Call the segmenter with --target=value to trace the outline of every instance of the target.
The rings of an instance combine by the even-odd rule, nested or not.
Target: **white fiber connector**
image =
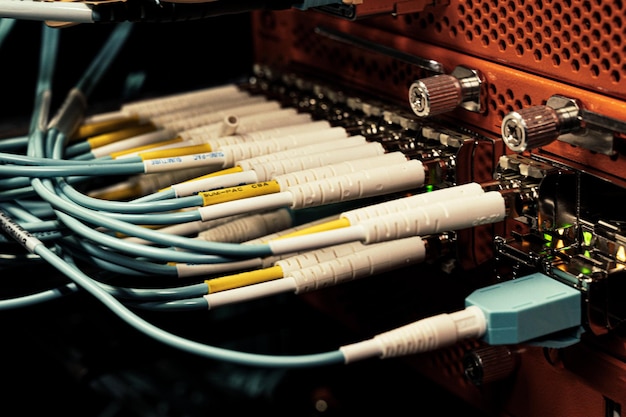
[[[443,201],[394,213],[363,221],[356,226],[362,228],[364,235],[364,243],[370,243],[379,242],[411,236],[432,234],[468,228],[484,224],[494,223],[503,220],[506,216],[506,205],[503,197],[498,191],[492,191],[470,198],[455,200]]]
[[[237,165],[244,170],[253,169],[254,164],[262,163],[279,159],[283,159],[296,158],[305,155],[322,152],[330,152],[334,151],[338,152],[345,153],[344,149],[363,145],[368,142],[366,137],[362,135],[351,135],[340,141],[330,141],[318,142],[308,145],[301,146],[294,148],[287,149],[269,154],[255,156],[237,161]]]
[[[249,93],[244,92],[236,84],[225,84],[225,85],[190,91],[130,102],[122,105],[120,110],[127,115],[132,116],[138,115],[148,118],[182,108],[194,106],[198,103],[210,101],[218,101],[232,97],[249,96]]]
[[[310,132],[304,132],[300,134],[295,134],[248,143],[241,143],[219,147],[219,150],[225,154],[227,159],[223,167],[233,167],[239,160],[249,158],[256,155],[267,154],[282,150],[306,145],[317,142],[332,141],[346,139],[348,135],[345,129],[341,127],[333,127],[333,128]]]
[[[305,268],[293,271],[284,278],[210,294],[204,296],[210,308],[273,295],[286,292],[302,293],[366,277],[421,262],[425,259],[426,251],[423,239],[415,237],[406,239],[369,246],[361,250]]]
[[[340,349],[344,355],[346,364],[373,357],[386,358],[396,357],[432,351],[452,345],[461,340],[480,337],[485,333],[487,326],[486,318],[481,309],[475,306],[471,306],[461,311],[429,317],[378,335],[371,339],[357,343],[343,346]]]
[[[289,276],[292,272],[307,268],[312,267],[321,263],[332,261],[338,258],[353,254],[366,249],[365,245],[360,242],[351,242],[343,244],[330,246],[282,258],[274,261],[273,265],[281,267],[284,276]]]
[[[484,190],[480,184],[476,183],[467,183],[430,192],[426,192],[406,197],[396,199],[355,209],[342,213],[340,217],[348,219],[351,225],[355,225],[360,222],[380,216],[420,207],[438,202],[476,196],[484,194]]]
[[[139,147],[156,143],[163,141],[170,140],[176,137],[176,132],[168,129],[160,129],[155,131],[142,134],[118,141],[110,143],[106,145],[91,149],[91,154],[96,158],[108,156],[116,152],[125,151],[129,149],[139,148]]]
[[[227,117],[229,109],[235,114],[238,108],[247,108],[255,104],[266,103],[267,99],[260,96],[252,96],[241,95],[239,96],[233,96],[219,101],[201,102],[193,106],[173,110],[151,117],[150,121],[157,126],[165,126],[170,123],[180,120],[208,115],[218,112],[225,112]]]
[[[303,293],[378,274],[422,262],[426,256],[426,248],[422,238],[416,236],[410,238],[402,239],[366,246],[361,250],[324,262],[314,265],[310,267],[292,271],[290,276],[296,283],[296,294]]]
[[[279,209],[273,211],[242,216],[232,220],[207,229],[201,232],[197,236],[198,239],[209,241],[222,242],[239,243],[260,237],[292,226],[292,217],[288,209]]]
[[[235,114],[239,117],[246,115],[256,114],[273,111],[280,110],[282,105],[275,101],[263,101],[261,102],[238,106],[217,111],[167,122],[160,125],[155,123],[157,126],[180,131],[212,123],[218,123],[217,128],[219,133],[220,126],[219,123],[224,117]]]
[[[348,152],[339,152],[335,151],[325,152],[318,152],[287,159],[276,159],[261,163],[254,164],[251,169],[257,174],[257,182],[270,180],[284,174],[318,168],[335,164],[345,161],[355,161],[378,156],[386,155],[384,147],[379,142],[368,142],[360,146],[351,147]]]
[[[231,136],[236,137],[234,143],[244,142],[250,140],[247,135],[259,136],[257,140],[267,139],[278,136],[302,132],[309,129],[313,130],[322,124],[329,128],[329,123],[317,123],[310,128],[304,126],[312,123],[311,115],[306,113],[299,113],[296,109],[290,108],[282,108],[266,112],[247,115],[236,114],[238,120],[237,129],[237,134]],[[215,147],[231,143],[223,142],[229,136],[222,138],[222,122],[216,121],[177,132],[180,137],[192,144],[199,144],[208,143],[212,145],[211,141],[219,139],[219,142],[215,144]],[[301,126],[300,130],[290,130],[286,132],[278,134],[270,134],[266,137],[262,137],[265,130],[285,128],[296,126]]]
[[[258,158],[249,158],[234,164],[244,170],[243,171],[203,178],[171,185],[177,197],[183,197],[192,195],[203,191],[214,190],[218,188],[233,187],[243,184],[252,184],[261,181],[266,181],[267,179],[260,180],[256,171],[250,168],[251,164],[246,164],[245,161],[255,160]],[[356,147],[367,143],[364,136],[351,136],[339,141],[324,141],[311,147],[310,151],[303,154],[308,154],[312,153],[320,148],[338,149]],[[293,148],[264,155],[266,161],[271,161],[273,155],[280,160],[285,159],[285,154],[288,152],[295,156],[301,154],[300,149],[309,147],[305,146],[303,147]]]
[[[381,195],[418,188],[424,185],[425,173],[422,163],[417,160],[405,160],[401,163],[381,166],[332,177],[287,186],[286,190],[293,195],[292,209],[300,209],[351,200]],[[280,181],[278,176],[275,180]]]

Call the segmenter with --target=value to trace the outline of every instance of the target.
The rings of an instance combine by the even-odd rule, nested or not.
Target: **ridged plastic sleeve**
[[[296,293],[303,293],[377,274],[422,262],[425,258],[426,252],[425,245],[421,237],[413,237],[367,247],[348,255],[317,264],[310,267],[293,271],[288,275],[293,278],[296,284]]]
[[[379,242],[411,236],[432,234],[468,228],[479,225],[492,223],[503,220],[506,215],[506,207],[505,200],[499,192],[492,190],[474,198],[468,198],[461,201],[453,200],[445,201],[387,215],[361,222],[358,226],[362,228],[365,235],[365,243]]]
[[[290,192],[292,196],[292,209],[300,209],[368,197],[382,195],[417,188],[423,186],[425,177],[424,167],[419,160],[409,160],[402,164],[390,165],[355,172],[348,174],[290,186],[286,191]]]

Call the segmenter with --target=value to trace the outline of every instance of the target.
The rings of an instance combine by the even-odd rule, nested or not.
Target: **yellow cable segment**
[[[181,182],[182,183],[187,183],[204,179],[221,175],[225,175],[234,173],[243,172],[242,168],[238,166],[233,167],[210,173]],[[171,189],[171,187],[166,187],[159,190],[160,192],[165,191]]]
[[[307,235],[309,234],[332,230],[351,226],[349,219],[345,218],[338,218],[338,219],[329,221],[322,224],[312,226],[305,228],[286,234],[280,236],[274,239],[275,240],[297,236]]]
[[[187,155],[203,153],[207,152],[211,152],[211,146],[208,144],[201,144],[199,145],[187,146],[171,148],[167,149],[143,152],[139,153],[138,155],[142,160],[146,160],[164,158]]]
[[[89,193],[90,197],[104,200],[115,201],[124,201],[136,197],[141,191],[141,186],[137,184],[120,187],[112,187],[108,189],[104,190],[96,190]]]
[[[235,167],[228,168],[218,171],[203,175],[204,176],[197,177],[183,182],[190,182],[194,181],[222,175],[227,175],[229,174],[243,172],[243,168],[239,166],[233,166]]]
[[[175,138],[167,140],[141,146],[121,151],[114,152],[109,155],[114,159],[133,153],[138,153],[142,151],[151,149],[156,148],[161,146],[165,146],[182,142],[184,139],[181,137],[175,137]]]
[[[274,180],[270,181],[225,188],[198,193],[203,198],[203,205],[205,206],[258,196],[276,193],[280,192],[280,186],[278,182]]]
[[[71,142],[90,137],[137,125],[142,123],[139,117],[133,116],[125,117],[121,116],[116,118],[98,122],[86,123],[78,127],[76,131],[71,138]]]
[[[149,123],[129,127],[122,129],[90,137],[87,141],[92,149],[100,147],[146,133],[154,131],[156,127]]]
[[[205,281],[208,287],[208,293],[213,293],[221,291],[228,290],[272,280],[279,279],[284,277],[282,268],[279,266],[275,266],[266,268],[217,278],[206,280]]]

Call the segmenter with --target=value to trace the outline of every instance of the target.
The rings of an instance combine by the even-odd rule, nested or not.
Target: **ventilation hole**
[[[526,49],[530,50],[531,48],[532,50],[533,44],[533,43],[531,39],[526,39],[524,43],[525,43]]]
[[[569,49],[566,48],[561,51],[561,55],[563,55],[563,58],[568,62],[571,57],[571,55]]]
[[[604,71],[608,71],[610,68],[610,63],[608,59],[602,59],[601,61],[601,65]]]
[[[498,15],[496,13],[492,13],[489,17],[490,20],[493,25],[497,24],[498,20]]]
[[[543,29],[544,36],[548,38],[551,37],[552,33],[551,28],[549,26],[545,26]]]
[[[492,29],[490,32],[490,37],[491,35],[492,40],[496,41],[498,37],[498,35],[497,31]]]
[[[497,113],[499,121],[502,121],[505,116],[505,114],[503,110],[498,110]]]
[[[575,54],[581,53],[580,52],[580,45],[578,43],[574,42],[572,45],[572,49]]]
[[[547,55],[549,55],[551,52],[551,46],[547,43],[546,42],[543,46],[543,52]]]
[[[522,56],[524,55],[524,50],[522,46],[520,45],[516,45],[515,50],[516,54],[521,57]]]
[[[601,45],[603,51],[608,53],[611,49],[611,46],[609,42],[607,41],[603,41]]]
[[[535,49],[533,53],[533,56],[536,61],[541,61],[542,57],[542,53],[539,49]]]
[[[577,60],[573,60],[571,64],[572,68],[572,69],[574,72],[578,72],[580,69],[580,65],[578,61]]]
[[[523,101],[526,106],[530,106],[532,102],[530,96],[526,94],[523,97]]]
[[[515,108],[520,109],[522,108],[522,104],[520,100],[515,100],[514,103]]]
[[[576,24],[572,28],[572,32],[573,32],[575,37],[579,37],[581,33],[581,31],[580,26]]]
[[[524,38],[524,33],[522,29],[520,28],[519,27],[516,31],[516,35],[519,40],[520,38],[520,40]]]
[[[488,30],[491,25],[488,19],[487,20],[486,18],[482,20],[482,25],[485,30]]]
[[[498,25],[498,29],[501,35],[502,33],[502,35],[506,34],[507,30],[505,25],[503,24],[505,23],[500,23],[502,24]]]
[[[616,71],[612,71],[610,75],[611,79],[613,83],[619,83],[620,81],[620,74]]]
[[[618,35],[616,35],[612,37],[613,45],[615,45],[617,47],[621,46],[622,40],[620,36]]]
[[[498,94],[497,96],[497,100],[500,105],[501,106],[505,104],[505,98],[502,94]]]
[[[503,52],[506,51],[507,47],[505,41],[501,40],[498,42],[498,46],[499,50]]]
[[[553,47],[556,49],[559,49],[561,46],[560,38],[556,37],[555,36],[552,40]]]
[[[599,24],[601,22],[602,18],[600,13],[596,11],[592,15],[592,20],[593,20],[595,24]]]
[[[591,55],[592,55],[594,59],[599,59],[600,55],[600,52],[598,48],[597,47],[593,47],[591,50]]]
[[[513,1],[509,1],[507,5],[508,8],[510,12],[514,12],[516,9],[517,8],[514,2]]]
[[[587,53],[583,53],[581,56],[581,60],[584,66],[585,64],[585,66],[589,65],[590,61],[589,55]]]
[[[553,53],[552,58],[553,65],[558,67],[559,66],[561,62],[560,57],[558,54],[554,54]]]
[[[474,31],[477,36],[480,36],[482,33],[482,29],[479,25],[475,25],[474,27]]]
[[[483,35],[481,38],[482,45],[486,47],[489,46],[490,41],[488,36],[487,35]]]
[[[508,42],[511,46],[515,44],[515,39],[513,35],[512,34],[508,34],[507,36],[507,40]]]
[[[557,20],[553,22],[553,27],[556,32],[560,32],[562,28],[561,26],[561,22],[558,20]]]
[[[588,37],[587,36],[583,36],[581,39],[581,42],[584,48],[588,48],[590,45],[590,41]]]
[[[514,94],[512,90],[511,89],[507,89],[505,93],[508,100],[512,100],[514,98]]]
[[[532,34],[534,30],[534,26],[533,26],[532,22],[529,21],[525,23],[525,28],[527,33]]]
[[[617,65],[619,65],[621,61],[621,56],[617,53],[613,53],[611,57],[612,61]]]
[[[473,34],[470,30],[466,31],[465,36],[467,41],[470,42],[473,40]]]
[[[536,44],[540,44],[542,42],[542,38],[541,34],[537,32],[537,33],[534,34],[534,41]]]
[[[568,14],[567,14],[563,16],[563,19],[566,25],[571,25],[571,16]]]
[[[589,1],[584,1],[582,7],[583,5],[583,9],[587,12],[589,12],[591,9],[591,5]]]
[[[591,66],[590,69],[592,76],[592,77],[596,78],[598,77],[600,72],[598,66],[594,64],[594,65]]]
[[[511,17],[507,19],[507,24],[510,29],[512,29],[516,27],[517,25],[514,19],[514,18]]]
[[[497,109],[497,105],[495,101],[493,100],[489,100],[488,103],[489,108],[491,111],[495,111]]]
[[[463,4],[459,4],[458,9],[457,8],[459,15],[463,16],[466,13],[465,8]]]

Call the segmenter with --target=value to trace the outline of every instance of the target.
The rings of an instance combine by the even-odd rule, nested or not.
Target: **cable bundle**
[[[50,89],[58,39],[55,30],[43,27],[40,75],[30,129],[26,138],[8,138],[0,143],[0,222],[5,233],[4,247],[16,256],[26,250],[34,260],[52,265],[68,278],[67,285],[0,301],[0,309],[18,308],[60,297],[69,292],[86,291],[138,330],[177,348],[216,359],[265,366],[309,366],[345,361],[343,350],[317,354],[281,357],[237,352],[206,345],[164,331],[134,314],[135,309],[170,310],[210,308],[286,291],[302,293],[422,262],[427,257],[425,239],[431,235],[503,220],[506,214],[504,199],[498,192],[485,192],[477,183],[425,193],[427,178],[423,162],[385,148],[349,131],[281,107],[277,102],[252,96],[232,85],[211,87],[205,90],[124,105],[119,112],[88,116],[87,99],[131,32],[127,23],[113,28],[110,38],[54,116],[48,120]],[[157,277],[186,279],[164,288],[120,286],[111,283],[121,277]],[[485,327],[480,325],[462,333],[462,337],[479,336]],[[305,221],[298,219],[303,212],[313,215]],[[481,321],[473,308],[471,318]]]

